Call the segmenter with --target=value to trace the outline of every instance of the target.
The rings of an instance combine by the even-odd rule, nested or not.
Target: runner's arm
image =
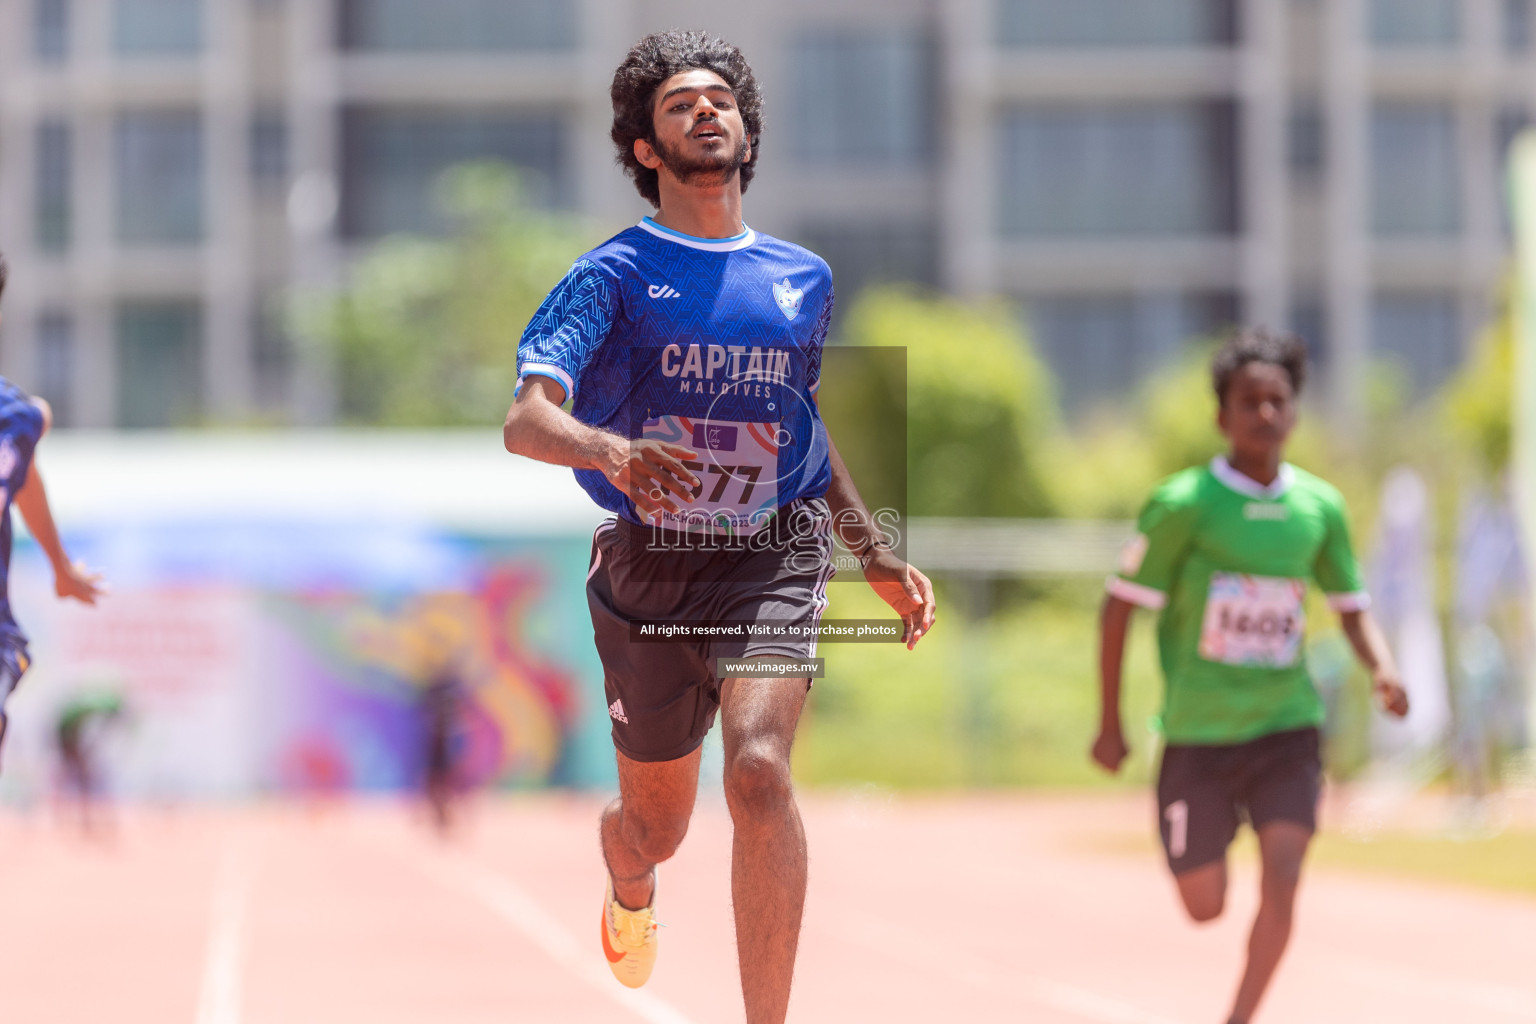
[[[931,583],[923,573],[894,554],[886,536],[870,515],[829,433],[827,437],[831,470],[827,499],[835,532],[846,547],[860,559],[866,580],[874,591],[901,616],[904,624],[903,641],[910,651],[934,624],[936,606]]]
[[[105,592],[100,575],[69,559],[58,533],[34,453],[22,486],[15,495],[15,502],[30,533],[47,556],[54,572],[56,594],[61,598],[73,598],[91,606]],[[33,398],[43,415],[43,435],[52,426],[52,409],[44,400]]]
[[[1372,674],[1372,686],[1382,710],[1400,718],[1406,716],[1409,709],[1408,696],[1401,682],[1396,664],[1379,625],[1367,609],[1344,611],[1340,616],[1343,630],[1361,663]]]
[[[634,501],[643,518],[665,511],[678,513],[680,504],[690,503],[699,480],[683,463],[696,458],[696,453],[683,446],[652,440],[630,440],[583,423],[562,408],[566,395],[560,383],[547,376],[530,374],[525,380],[504,422],[504,445],[509,452],[549,463],[599,472]]]
[[[1106,594],[1101,612],[1099,669],[1101,704],[1100,729],[1091,749],[1093,759],[1108,771],[1117,772],[1129,751],[1125,743],[1121,719],[1121,690],[1124,647],[1135,605],[1111,594]]]

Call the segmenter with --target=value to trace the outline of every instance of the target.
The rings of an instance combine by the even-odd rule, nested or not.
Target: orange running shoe
[[[603,952],[615,977],[627,987],[637,988],[645,984],[652,972],[658,952],[658,925],[654,918],[654,888],[650,905],[637,911],[626,908],[615,899],[612,880],[609,876],[601,925]]]

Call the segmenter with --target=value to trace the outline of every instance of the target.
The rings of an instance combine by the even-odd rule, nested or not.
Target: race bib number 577
[[[1304,580],[1229,573],[1213,573],[1208,592],[1199,648],[1200,658],[1231,665],[1280,668],[1293,666],[1299,661],[1304,627],[1303,601],[1306,587]]]
[[[754,423],[666,415],[645,421],[642,436],[685,445],[697,452],[697,461],[686,464],[700,481],[692,495],[693,501],[683,507],[683,512],[662,514],[663,526],[688,532],[722,535],[750,535],[763,526],[778,508],[778,447],[779,423]]]

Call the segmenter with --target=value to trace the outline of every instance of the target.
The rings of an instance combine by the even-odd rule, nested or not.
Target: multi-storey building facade
[[[158,426],[205,419],[327,421],[330,391],[323,357],[286,340],[273,311],[289,287],[338,281],[361,248],[389,232],[434,229],[429,186],[440,170],[467,158],[496,157],[524,167],[539,201],[576,209],[615,229],[645,210],[614,164],[608,139],[608,76],[630,41],[655,27],[699,24],[742,44],[764,83],[768,118],[749,210],[754,227],[806,243],[829,257],[844,297],[872,280],[913,280],[961,294],[1016,298],[1073,404],[1125,389],[1192,337],[1238,319],[1297,328],[1316,348],[1336,415],[1347,418],[1376,353],[1397,358],[1421,391],[1450,371],[1498,293],[1507,247],[1501,211],[1500,156],[1536,98],[1530,0],[792,0],[721,5],[682,0],[7,0],[0,4],[0,247],[11,259],[0,369],[53,399],[64,423],[82,426]]]

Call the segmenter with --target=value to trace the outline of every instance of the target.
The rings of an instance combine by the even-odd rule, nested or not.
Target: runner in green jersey
[[[1228,454],[1164,480],[1148,501],[1103,606],[1100,654],[1102,721],[1091,756],[1106,769],[1116,772],[1128,752],[1120,722],[1120,683],[1125,639],[1132,610],[1138,606],[1157,610],[1159,653],[1166,684],[1162,723],[1166,742],[1157,787],[1162,842],[1185,907],[1192,918],[1203,923],[1221,914],[1227,882],[1226,851],[1243,818],[1258,832],[1262,863],[1261,902],[1250,936],[1247,963],[1228,1024],[1248,1024],[1288,942],[1302,860],[1314,830],[1321,777],[1318,731],[1324,708],[1306,669],[1304,601],[1309,584],[1320,586],[1362,663],[1369,669],[1383,710],[1405,716],[1408,701],[1382,634],[1373,619],[1350,539],[1344,502],[1332,485],[1281,461],[1306,371],[1306,350],[1298,339],[1249,329],[1236,335],[1217,355],[1212,366],[1220,429],[1230,443]]]

